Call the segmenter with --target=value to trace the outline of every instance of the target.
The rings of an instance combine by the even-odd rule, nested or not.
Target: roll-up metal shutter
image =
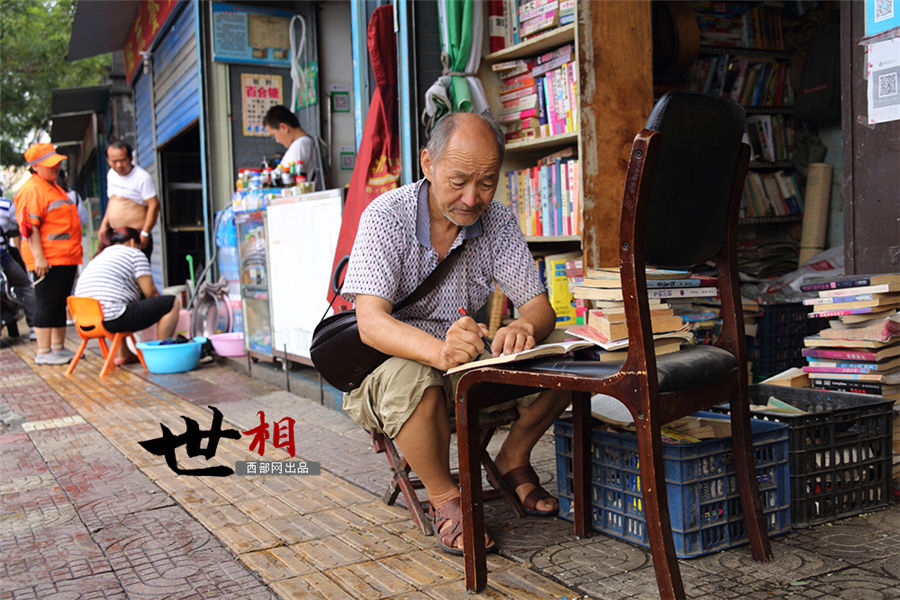
[[[197,42],[195,34],[194,12],[190,7],[190,3],[185,3],[185,7],[172,23],[153,55],[153,70],[154,76],[153,87],[157,129],[156,144],[161,146],[200,117],[200,80],[198,74],[198,65]]]
[[[136,131],[135,164],[145,169],[152,177],[159,189],[159,184],[153,127],[152,100],[151,85],[152,77],[148,74],[140,73],[134,84],[135,121]],[[164,284],[163,251],[161,240],[161,228],[158,224],[152,231],[154,246],[157,250],[153,252],[151,260],[151,269],[153,280],[159,290]]]

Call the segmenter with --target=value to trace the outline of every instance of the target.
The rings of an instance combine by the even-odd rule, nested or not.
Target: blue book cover
[[[554,232],[555,235],[563,235],[563,229],[562,183],[561,178],[561,158],[557,157],[551,167],[553,175],[555,208],[554,215],[555,215]]]
[[[547,123],[547,114],[545,98],[545,92],[544,88],[545,84],[545,79],[542,75],[535,80],[535,85],[537,93],[538,107],[538,116],[541,129],[541,135],[544,135],[544,130]]]
[[[542,231],[542,235],[552,235],[552,216],[550,210],[550,175],[546,166],[539,167],[539,178]]]

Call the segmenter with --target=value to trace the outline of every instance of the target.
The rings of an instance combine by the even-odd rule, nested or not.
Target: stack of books
[[[574,44],[566,44],[530,59],[516,59],[494,63],[491,68],[501,79],[499,94],[501,105],[497,119],[506,129],[506,143],[575,132],[578,126],[577,93],[577,72]]]
[[[803,369],[810,377],[812,388],[881,395],[896,400],[900,398],[900,273],[892,274],[854,275],[802,285],[801,291],[818,291],[818,297],[804,300],[804,304],[814,307],[809,318],[828,318],[830,326],[816,335],[805,338],[803,352],[808,364]]]
[[[651,328],[656,340],[657,354],[676,351],[681,341],[693,341],[691,327],[681,315],[677,315],[667,300],[673,298],[708,297],[716,295],[715,278],[693,275],[689,272],[649,268],[646,272],[651,323]],[[591,301],[586,325],[574,331],[570,328],[569,333],[592,339],[608,350],[627,343],[628,335],[620,273],[618,268],[585,268],[582,283],[574,287],[573,294],[576,300]],[[706,317],[715,317],[709,312]]]

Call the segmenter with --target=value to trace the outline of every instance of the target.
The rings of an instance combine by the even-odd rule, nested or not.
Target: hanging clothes
[[[397,118],[397,64],[392,5],[384,5],[375,9],[367,27],[367,45],[376,85],[369,107],[363,132],[361,145],[358,152],[342,217],[342,223],[332,268],[332,275],[342,259],[350,254],[357,230],[361,213],[375,197],[398,186],[401,168]],[[335,313],[353,306],[341,298],[336,298],[334,303]],[[328,295],[329,302],[333,297],[334,293],[329,284]]]
[[[484,24],[482,6],[472,0],[438,0],[443,73],[425,93],[425,109],[422,116],[428,136],[438,120],[450,112],[471,112],[480,114],[489,109],[487,99],[477,73],[480,67]]]

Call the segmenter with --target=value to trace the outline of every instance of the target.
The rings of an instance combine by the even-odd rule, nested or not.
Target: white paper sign
[[[867,66],[868,78],[868,116],[869,124],[876,124],[900,119],[900,38],[894,38],[874,43],[868,46]]]

